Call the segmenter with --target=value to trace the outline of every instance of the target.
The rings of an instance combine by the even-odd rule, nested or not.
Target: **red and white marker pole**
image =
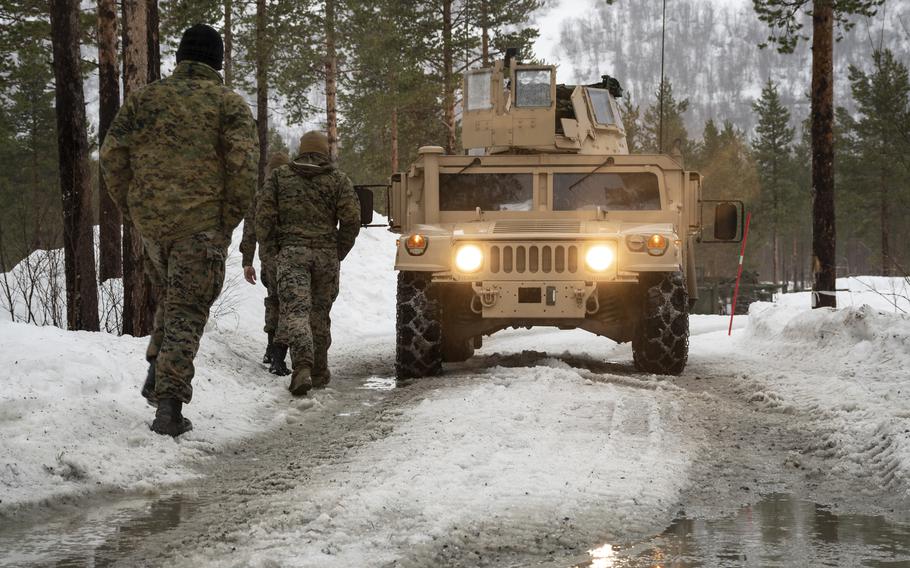
[[[744,229],[743,240],[741,249],[741,253],[739,257],[738,272],[733,295],[729,326],[728,331],[728,336],[732,335],[732,328],[738,294],[738,291],[742,274],[744,257],[751,217],[751,212],[747,213]]]

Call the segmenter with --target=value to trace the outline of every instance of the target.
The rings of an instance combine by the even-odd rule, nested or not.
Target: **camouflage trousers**
[[[270,262],[263,260],[261,263],[261,269],[260,280],[267,290],[267,295],[264,300],[265,312],[265,320],[264,331],[268,334],[275,334],[278,328],[280,313],[277,280],[277,270],[274,262]]]
[[[160,289],[154,320],[154,326],[147,352],[147,360],[156,359],[156,394],[158,398],[173,398],[188,404],[193,396],[191,382],[195,372],[193,363],[212,305],[220,293],[224,282],[227,240],[215,231],[201,233],[173,242],[155,242],[145,239],[144,244],[149,267],[148,273],[153,284]]]
[[[281,313],[276,342],[289,345],[293,368],[309,367],[313,378],[329,379],[327,355],[331,342],[331,328],[330,311],[339,291],[339,274],[340,262],[335,248],[284,247],[278,257],[278,285]]]

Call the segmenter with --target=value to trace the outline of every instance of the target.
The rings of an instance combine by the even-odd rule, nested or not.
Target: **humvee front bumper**
[[[473,282],[472,286],[475,294],[471,306],[472,310],[486,318],[517,318],[526,319],[543,318],[548,319],[581,318],[597,310],[596,303],[592,306],[589,302],[597,289],[596,283],[588,281],[554,281],[550,282],[532,281],[496,281]]]

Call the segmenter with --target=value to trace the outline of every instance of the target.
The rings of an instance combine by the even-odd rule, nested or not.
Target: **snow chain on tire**
[[[442,336],[441,315],[439,302],[430,296],[431,273],[401,271],[398,275],[396,326],[396,376],[400,379],[407,379],[438,375],[442,370]]]
[[[681,272],[659,274],[657,279],[643,280],[645,287],[642,308],[642,317],[634,335],[632,343],[634,365],[640,371],[657,374],[677,375],[682,372],[686,364],[688,355],[689,334],[688,294],[685,280]]]

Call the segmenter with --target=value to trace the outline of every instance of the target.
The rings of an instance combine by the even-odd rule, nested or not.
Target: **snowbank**
[[[785,296],[779,304],[756,303],[751,306],[748,327],[742,339],[752,364],[743,366],[743,379],[755,389],[752,402],[785,412],[798,412],[816,416],[820,426],[826,433],[810,451],[837,458],[838,467],[855,476],[868,478],[878,486],[910,494],[910,349],[910,316],[883,311],[867,305],[840,309],[794,309],[791,299]]]
[[[193,401],[187,411],[196,428],[176,441],[150,433],[148,426],[154,414],[138,393],[147,368],[143,358],[147,339],[115,336],[106,333],[68,332],[51,326],[40,327],[0,320],[0,513],[20,505],[108,489],[148,489],[189,478],[193,461],[207,457],[231,441],[268,429],[286,419],[290,407],[284,381],[268,374],[260,362],[266,339],[262,331],[265,289],[261,285],[249,286],[243,279],[237,247],[242,232],[238,227],[231,248],[224,291],[214,307],[197,359]],[[338,345],[355,343],[381,331],[394,317],[394,235],[380,229],[364,231],[342,269],[342,291],[333,311],[335,338]]]

